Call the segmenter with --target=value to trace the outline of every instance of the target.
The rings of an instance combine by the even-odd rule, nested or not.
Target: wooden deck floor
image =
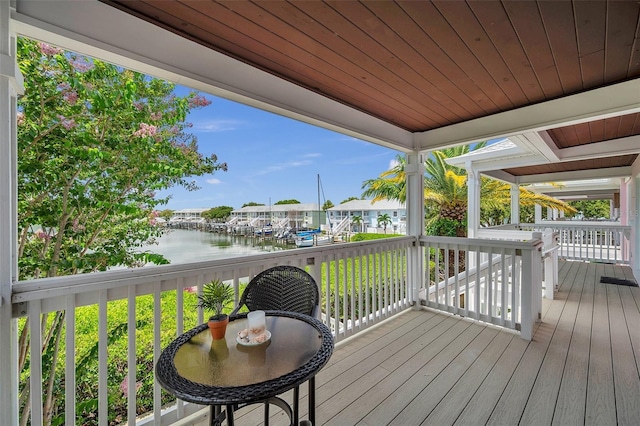
[[[561,262],[559,289],[553,302],[545,301],[542,320],[538,325],[532,342],[526,342],[515,333],[457,317],[428,310],[406,312],[364,334],[338,346],[330,362],[317,376],[317,423],[325,425],[575,425],[640,425],[640,288],[600,283],[601,275],[633,279],[629,268],[609,265],[574,262]],[[242,425],[262,424],[262,411],[246,408],[236,414],[236,423]],[[286,424],[284,414],[273,412],[272,424]],[[306,388],[302,405],[303,419],[306,414]]]

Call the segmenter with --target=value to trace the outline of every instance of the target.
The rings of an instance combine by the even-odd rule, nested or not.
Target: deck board
[[[621,300],[622,294],[626,294],[623,286],[607,285],[607,304],[609,308],[609,318],[611,334],[611,348],[617,418],[618,422],[624,424],[640,424],[640,409],[638,405],[640,401],[640,383],[634,377],[637,373],[637,365],[634,358],[633,350]]]
[[[575,279],[572,283],[572,290],[576,292],[580,291],[580,298],[575,323],[569,343],[569,348],[558,394],[552,424],[560,426],[569,425],[583,425],[586,400],[588,369],[584,367],[588,365],[593,305],[593,292],[596,270],[594,265],[584,264],[584,266],[576,270],[581,263],[575,262],[564,262],[564,266],[573,265]],[[570,275],[566,275],[563,281],[562,292],[566,291]]]
[[[640,425],[640,411],[637,404],[640,399],[640,288],[599,283],[601,275],[632,278],[629,268],[602,264],[560,261],[559,288],[553,301],[544,300],[542,321],[536,325],[532,342],[523,341],[516,332],[431,310],[411,310],[378,325],[362,335],[338,344],[331,360],[317,376],[316,406],[317,424],[328,425],[474,425],[489,424],[582,425],[587,424]],[[236,415],[236,425],[262,425],[262,408],[240,410]],[[271,425],[287,425],[284,414],[272,408]],[[301,388],[301,416],[307,418],[307,386]],[[289,391],[284,399],[292,399]]]
[[[459,379],[446,395],[429,414],[423,423],[436,425],[445,424],[450,424],[459,417],[462,411],[467,405],[469,401],[480,387],[514,338],[521,340],[514,334],[500,332],[493,340],[488,348],[477,358],[463,377]]]
[[[448,393],[459,379],[466,373],[472,364],[477,358],[492,342],[499,333],[497,330],[485,327],[443,370],[407,405],[393,421],[392,424],[422,424],[428,416],[443,398],[446,398]],[[441,397],[433,397],[436,395]]]
[[[539,372],[522,416],[520,420],[521,424],[550,424],[552,420],[570,343],[570,339],[574,328],[582,289],[580,283],[575,280],[566,283],[562,292],[558,294],[559,299],[566,297],[564,305],[559,321],[546,352]]]
[[[613,380],[613,376],[609,319],[607,301],[607,289],[608,285],[602,284],[596,279],[594,296],[592,329],[588,375],[587,400],[585,418],[586,424],[605,425],[616,424],[615,399]],[[596,278],[605,275],[605,265],[597,264]]]

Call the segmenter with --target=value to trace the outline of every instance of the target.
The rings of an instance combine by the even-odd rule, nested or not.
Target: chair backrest
[[[261,310],[280,310],[301,313],[316,317],[319,304],[319,295],[316,282],[307,272],[300,268],[292,266],[277,266],[268,269],[255,276],[249,283],[242,294],[238,307],[234,310],[233,314],[237,313],[244,304],[250,311]]]

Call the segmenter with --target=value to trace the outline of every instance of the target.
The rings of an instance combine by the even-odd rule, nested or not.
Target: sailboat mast
[[[317,189],[318,209],[318,230],[322,229],[321,228],[320,223],[320,211],[321,207],[320,202],[320,176],[321,175],[317,174]]]

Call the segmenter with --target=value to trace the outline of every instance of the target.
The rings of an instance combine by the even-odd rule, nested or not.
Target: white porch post
[[[413,296],[414,309],[419,309],[419,293],[422,287],[424,280],[424,259],[422,247],[417,243],[417,239],[424,234],[424,175],[425,171],[423,155],[418,152],[413,152],[406,155],[406,163],[405,167],[406,181],[406,186],[407,234],[416,237],[416,244],[410,251],[408,258],[408,277],[409,283],[408,294]]]
[[[468,233],[468,238],[476,238],[480,222],[480,177],[478,172],[474,170],[471,163],[467,163],[466,167],[467,171],[467,189],[468,205],[467,209]]]
[[[510,194],[511,196],[511,214],[510,223],[515,225],[519,224],[520,218],[520,190],[518,184],[511,184]]]
[[[3,0],[0,4],[0,392],[0,423],[10,425],[18,425],[18,388],[17,321],[12,318],[12,306],[11,302],[12,286],[17,279],[17,151],[16,126],[16,95],[23,90],[21,75],[17,67],[16,56],[16,37],[10,30],[10,2]]]
[[[637,281],[640,281],[640,204],[640,164],[639,160],[636,160],[633,170],[634,174],[630,182],[631,187],[629,192],[630,198],[628,203],[629,209],[628,215],[629,219],[629,223],[631,226],[630,246],[631,251],[630,256],[630,265]]]
[[[542,293],[541,284],[542,278],[541,274],[542,270],[541,265],[541,243],[528,250],[522,250],[521,289],[521,337],[526,340],[532,340],[534,324],[540,319],[542,303]],[[542,234],[537,232],[533,232],[533,239],[541,240]]]

